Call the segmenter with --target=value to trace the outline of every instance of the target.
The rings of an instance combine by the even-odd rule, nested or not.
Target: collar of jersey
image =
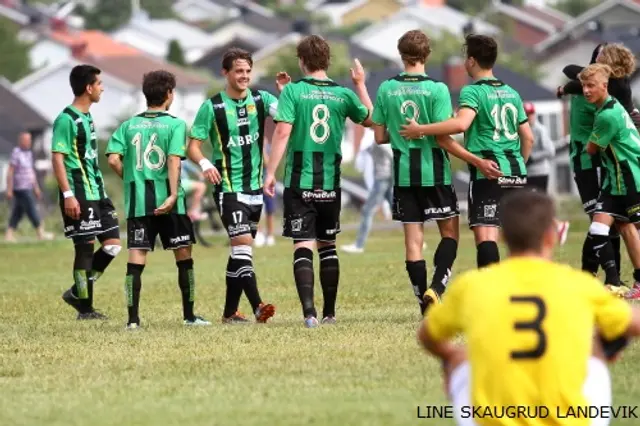
[[[427,76],[429,75],[425,72],[426,73],[409,73],[404,71],[399,74],[399,75],[404,76],[402,75],[411,76]]]
[[[317,81],[322,81],[320,82],[327,81],[333,81],[332,79],[328,77],[323,79],[307,76],[301,78],[304,80]]]
[[[85,113],[81,111],[71,104],[67,107],[72,110],[78,114],[84,116],[89,116],[91,112]]]
[[[479,79],[475,81],[477,82],[482,81],[497,80],[499,79],[494,76],[492,77],[485,77],[479,78]]]
[[[241,99],[236,99],[229,96],[226,92],[227,91],[222,91],[220,95],[227,99],[238,104],[242,104],[246,102],[248,100],[249,96],[250,95],[248,95]]]

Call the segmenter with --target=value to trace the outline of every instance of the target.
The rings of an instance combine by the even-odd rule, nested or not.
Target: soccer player
[[[477,249],[477,267],[482,268],[500,260],[497,242],[499,234],[500,218],[500,201],[505,193],[526,186],[526,163],[533,145],[533,137],[520,95],[512,88],[495,77],[492,70],[498,55],[497,41],[488,36],[471,34],[465,37],[466,59],[464,65],[474,83],[466,86],[461,91],[458,104],[459,110],[456,117],[440,123],[420,125],[411,117],[400,133],[406,138],[415,139],[427,135],[447,135],[465,132],[466,149],[454,141],[441,145],[451,153],[469,163],[470,179],[468,199],[469,225],[473,230]],[[486,162],[478,163],[477,159],[468,157],[469,152],[483,160],[488,160],[491,167],[486,167]]]
[[[142,88],[147,104],[147,110],[125,121],[110,138],[106,151],[110,167],[123,179],[127,220],[127,243],[129,254],[125,283],[128,311],[127,330],[140,328],[139,305],[142,282],[141,277],[146,263],[147,253],[154,250],[155,241],[159,234],[164,249],[174,251],[178,273],[178,283],[182,298],[184,325],[211,325],[208,321],[195,315],[193,311],[195,286],[191,246],[195,241],[191,220],[187,215],[184,189],[180,185],[179,181],[181,160],[185,158],[186,144],[186,122],[167,113],[173,101],[176,84],[175,76],[167,71],[160,70],[147,73],[143,78]]]
[[[341,145],[347,117],[357,124],[370,127],[372,123],[370,116],[372,106],[365,83],[364,71],[357,59],[351,72],[358,96],[352,90],[340,86],[327,76],[330,59],[330,45],[318,35],[309,35],[297,44],[297,55],[300,67],[305,77],[296,82],[286,85],[280,97],[265,185],[265,191],[272,197],[275,193],[275,173],[286,149],[287,153],[284,182],[284,205],[283,236],[294,239],[294,276],[306,327],[312,328],[318,326],[317,313],[314,303],[313,247],[317,245],[320,262],[320,278],[324,302],[322,323],[335,324],[335,309],[339,280],[339,263],[336,247],[336,237],[340,230],[341,192],[340,188],[341,156]]]
[[[501,210],[502,232],[509,251],[509,259],[488,268],[464,273],[452,282],[442,303],[430,309],[418,331],[418,339],[429,352],[442,360],[449,395],[453,403],[459,425],[487,424],[489,417],[473,419],[462,410],[472,407],[487,407],[493,411],[512,406],[548,407],[548,417],[503,419],[490,424],[529,426],[565,423],[557,418],[568,409],[586,405],[607,406],[611,404],[611,383],[605,360],[614,360],[630,338],[640,336],[640,310],[607,292],[597,280],[588,274],[551,261],[557,240],[554,203],[548,195],[533,191],[516,191],[503,198]],[[452,339],[460,332],[467,342],[464,347]],[[585,418],[570,424],[585,425],[599,424]]]
[[[614,254],[609,239],[610,227],[615,224],[625,242],[634,270],[633,276],[635,284],[624,296],[630,299],[640,299],[640,237],[635,227],[640,223],[640,135],[628,113],[622,105],[608,93],[608,81],[612,70],[608,65],[596,63],[585,68],[578,76],[582,84],[584,97],[597,108],[592,132],[586,148],[587,153],[591,155],[600,153],[603,160],[605,178],[598,199],[592,222],[589,229],[589,248],[593,256],[600,259],[600,264],[605,272],[605,285],[620,286],[620,279],[614,259]]]
[[[404,72],[382,83],[378,91],[372,119],[374,123],[376,143],[381,144],[390,139],[394,160],[393,218],[403,223],[405,239],[405,266],[422,314],[429,305],[439,301],[445,290],[457,252],[459,233],[459,213],[457,196],[452,185],[450,160],[446,152],[438,144],[434,136],[406,140],[398,132],[409,117],[421,123],[434,123],[447,120],[453,115],[449,91],[445,84],[433,80],[425,72],[425,64],[431,51],[430,40],[422,31],[413,30],[404,34],[398,41],[398,50],[404,66]],[[424,222],[436,220],[442,240],[434,253],[434,269],[431,286],[427,289],[427,267],[423,256]],[[437,136],[446,143],[450,136]]]
[[[63,219],[65,236],[73,240],[75,253],[73,265],[73,286],[61,295],[64,301],[78,311],[77,319],[108,319],[105,315],[95,310],[93,306],[94,284],[102,274],[121,249],[117,214],[113,204],[106,194],[102,174],[99,167],[97,139],[93,120],[89,110],[93,103],[99,102],[103,91],[99,68],[89,65],[78,65],[73,68],[69,78],[74,97],[73,102],[60,113],[53,124],[52,157],[53,168],[59,189],[59,201]],[[96,236],[102,247],[94,252],[94,244]]]
[[[227,81],[226,89],[203,103],[197,114],[190,133],[189,158],[200,166],[206,178],[215,185],[214,198],[223,223],[230,239],[231,249],[226,271],[226,297],[222,321],[226,323],[243,323],[249,321],[237,310],[243,290],[250,303],[257,322],[264,323],[275,314],[275,305],[263,303],[259,293],[252,258],[252,247],[263,206],[263,151],[265,120],[267,116],[275,116],[279,101],[269,92],[249,89],[253,63],[252,56],[244,50],[232,48],[225,53],[222,60],[222,71]],[[201,144],[208,139],[212,142],[213,148],[213,163],[204,157]],[[278,89],[290,79],[286,74],[280,74],[277,81]]]

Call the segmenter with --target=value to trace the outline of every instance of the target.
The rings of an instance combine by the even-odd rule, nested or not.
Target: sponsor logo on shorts
[[[241,223],[240,224],[230,225],[228,227],[228,234],[231,236],[239,235],[240,234],[247,233],[251,232],[251,228],[249,224],[245,224]]]
[[[484,217],[487,218],[494,218],[496,215],[497,209],[497,205],[495,204],[491,204],[493,205],[485,205],[484,208]]]
[[[590,200],[585,203],[583,203],[583,208],[586,209],[597,204],[597,200],[595,199],[591,199],[593,200]]]
[[[333,228],[335,229],[329,229],[325,231],[326,235],[334,235],[338,233],[338,228]]]
[[[135,230],[134,231],[134,241],[139,242],[145,241],[144,240],[144,229],[137,229]]]
[[[88,221],[81,221],[80,224],[80,230],[84,231],[96,229],[101,227],[101,221],[99,220],[90,220]]]
[[[424,214],[426,215],[439,214],[443,214],[450,213],[452,209],[450,208],[452,207],[444,207],[442,208],[429,208],[424,210]]]
[[[337,191],[332,191],[317,190],[313,191],[302,191],[302,198],[306,200],[312,199],[316,201],[331,201],[337,199]]]
[[[190,240],[190,236],[188,235],[184,235],[173,238],[170,238],[170,243],[173,244],[178,244],[184,242],[189,242]]]
[[[498,180],[498,184],[503,187],[520,186],[525,186],[527,183],[527,178],[525,177],[499,177]]]
[[[303,229],[302,228],[303,219],[301,218],[297,219],[294,219],[290,221],[291,228],[292,232],[299,232]]]
[[[74,230],[74,226],[72,225],[70,226],[68,226],[64,228],[64,232],[72,232]]]

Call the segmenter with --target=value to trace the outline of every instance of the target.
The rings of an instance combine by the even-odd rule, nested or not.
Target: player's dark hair
[[[77,65],[71,70],[69,78],[71,87],[75,97],[83,95],[86,91],[87,86],[94,84],[97,79],[97,75],[101,74],[101,70],[94,66],[90,65]]]
[[[222,60],[222,67],[225,71],[229,72],[233,67],[234,62],[237,60],[244,60],[248,62],[251,68],[253,65],[253,61],[251,53],[245,50],[239,48],[231,48],[224,53]]]
[[[496,62],[498,54],[498,46],[496,41],[493,37],[482,35],[470,34],[465,37],[464,49],[468,58],[474,58],[480,67],[487,70],[493,68]]]
[[[405,33],[398,41],[397,47],[402,60],[410,65],[416,65],[416,63],[426,63],[426,61],[431,52],[430,41],[426,34],[419,30],[412,30]]]
[[[317,35],[311,35],[306,37],[298,43],[296,50],[297,57],[303,61],[304,65],[308,72],[323,71],[328,70],[330,63],[330,46],[323,38]]]
[[[176,86],[176,79],[173,73],[163,70],[158,70],[144,74],[142,88],[148,107],[157,107],[163,105],[167,99],[169,92],[174,90]]]
[[[503,236],[511,253],[518,253],[532,251],[539,251],[542,247],[543,237],[550,227],[554,227],[555,213],[554,201],[547,195],[541,192],[524,189],[514,191],[503,198],[500,208],[501,222]]]

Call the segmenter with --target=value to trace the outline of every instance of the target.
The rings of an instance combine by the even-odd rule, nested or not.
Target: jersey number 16
[[[142,133],[136,133],[131,142],[136,147],[136,168],[139,172],[143,170],[143,166],[152,171],[160,169],[165,165],[166,160],[166,156],[162,149],[159,146],[155,145],[158,136],[157,133],[152,133],[146,146],[143,151],[143,144]],[[155,153],[155,162],[152,158],[153,153]]]

